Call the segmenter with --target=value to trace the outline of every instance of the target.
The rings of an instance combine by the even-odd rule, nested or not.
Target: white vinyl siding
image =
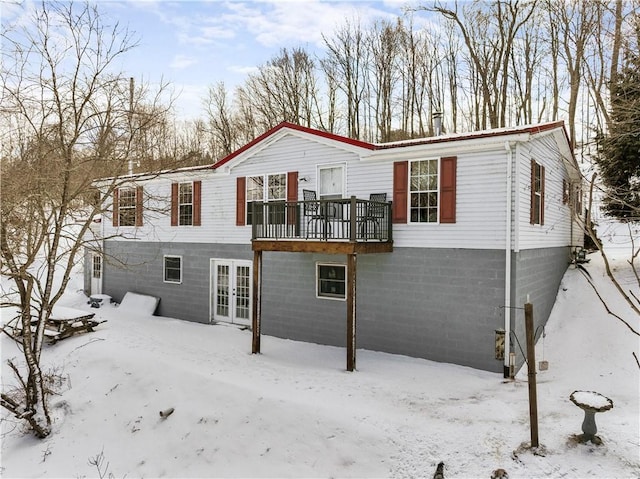
[[[414,147],[379,159],[374,152],[361,148],[362,160],[350,145],[331,146],[329,140],[317,141],[297,135],[286,135],[279,138],[237,164],[232,163],[218,170],[203,170],[159,177],[143,183],[149,197],[144,226],[131,230],[131,234],[145,241],[239,244],[251,244],[251,228],[236,226],[236,181],[238,177],[277,175],[293,171],[299,172],[298,199],[302,201],[302,189],[318,189],[318,168],[344,165],[345,178],[342,196],[368,199],[371,193],[386,193],[389,200],[393,197],[393,162],[399,160],[457,155],[456,202],[456,224],[393,224],[394,247],[501,249],[505,247],[506,195],[506,174],[507,156],[503,140],[483,149],[464,150],[465,142],[447,143],[424,152]],[[562,181],[564,169],[554,142],[548,143],[552,136],[522,144],[513,152],[514,180],[518,210],[513,212],[513,220],[520,222],[514,228],[513,241],[520,249],[570,245],[570,227],[566,218],[569,206],[562,203]],[[185,182],[202,179],[201,215],[203,227],[178,229],[170,227],[169,208],[172,182]],[[545,225],[532,231],[529,224],[530,184],[530,158],[535,158],[546,167]],[[107,238],[115,232],[109,221],[103,221],[104,233]],[[118,236],[114,241],[126,240]]]
[[[519,186],[517,193],[519,197],[517,201],[518,209],[516,232],[513,240],[517,242],[516,249],[549,248],[563,246],[570,246],[573,240],[571,236],[571,223],[568,219],[571,214],[569,203],[563,202],[563,181],[566,177],[566,171],[560,159],[560,154],[551,136],[547,136],[520,146],[517,161],[517,170],[519,178]],[[544,205],[544,224],[530,224],[531,214],[531,159],[545,167]]]

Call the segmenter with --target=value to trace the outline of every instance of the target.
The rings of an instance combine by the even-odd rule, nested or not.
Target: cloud
[[[170,68],[175,69],[184,69],[190,66],[194,65],[198,63],[198,59],[182,54],[177,54],[173,59],[169,65]]]
[[[247,75],[258,72],[258,67],[254,66],[248,66],[232,65],[228,67],[228,71],[235,73],[243,75]]]

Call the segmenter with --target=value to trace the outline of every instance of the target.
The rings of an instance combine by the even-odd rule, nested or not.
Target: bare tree
[[[17,308],[23,337],[22,343],[25,365],[9,362],[19,382],[17,391],[4,390],[0,396],[0,405],[25,421],[39,438],[50,434],[51,420],[47,404],[47,393],[40,365],[45,329],[53,308],[64,292],[72,271],[90,237],[90,228],[95,217],[101,213],[105,201],[119,185],[118,177],[128,172],[132,141],[136,140],[130,122],[132,98],[128,89],[129,79],[110,72],[117,60],[137,45],[136,40],[128,30],[104,20],[96,5],[44,2],[14,26],[6,25],[2,32],[2,69],[0,79],[2,91],[1,127],[2,145],[2,183],[3,199],[0,209],[0,243],[1,273],[11,281],[12,290],[3,292],[0,306]],[[114,179],[103,183],[105,189],[91,193],[92,180],[105,174]],[[138,127],[142,129],[154,118],[145,118]]]
[[[373,28],[369,33],[367,40],[371,54],[372,67],[373,71],[370,80],[375,100],[374,110],[377,134],[376,141],[385,142],[389,141],[391,137],[393,113],[393,95],[399,74],[397,66],[397,59],[401,43],[402,27],[399,22],[394,23],[382,21],[375,24]]]
[[[599,20],[597,0],[569,0],[561,2],[556,2],[552,0],[547,0],[547,5],[550,15],[550,22],[556,26],[559,34],[559,57],[563,60],[566,71],[568,75],[569,89],[567,104],[567,110],[570,142],[572,146],[576,147],[576,114],[579,104],[579,94],[584,72],[585,54],[588,42],[593,38],[596,26]]]
[[[206,102],[207,119],[209,127],[215,147],[215,156],[222,157],[228,155],[238,147],[237,134],[237,130],[231,107],[228,93],[223,82],[219,82],[208,88],[208,98]]]
[[[361,139],[361,116],[364,103],[364,92],[366,85],[365,78],[366,68],[368,64],[368,53],[365,40],[365,31],[358,21],[355,25],[347,20],[344,25],[338,28],[331,37],[323,36],[324,42],[328,50],[326,58],[322,61],[322,65],[327,75],[333,75],[335,83],[345,96],[346,104],[347,136],[357,139]]]
[[[487,125],[494,128],[506,126],[506,113],[508,108],[509,70],[516,36],[522,27],[528,22],[536,8],[536,0],[526,2],[494,0],[489,3],[474,2],[465,6],[462,13],[458,12],[456,2],[452,10],[438,3],[432,7],[422,7],[426,10],[439,13],[444,17],[455,22],[464,40],[482,96],[482,110],[477,127],[485,129]]]

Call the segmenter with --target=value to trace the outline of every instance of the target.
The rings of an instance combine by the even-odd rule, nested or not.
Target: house
[[[533,305],[538,335],[549,315],[563,274],[569,265],[574,249],[582,245],[583,235],[577,219],[581,211],[581,177],[562,121],[540,124],[434,137],[383,144],[372,144],[284,122],[212,166],[185,169],[155,176],[130,175],[127,184],[115,192],[111,211],[102,222],[103,251],[88,260],[87,288],[93,293],[104,293],[119,301],[129,291],[161,297],[157,314],[205,323],[229,322],[253,328],[252,352],[259,352],[261,334],[347,348],[347,369],[354,369],[356,347],[463,365],[506,374],[523,359],[518,343],[525,344],[523,305],[528,299]]]

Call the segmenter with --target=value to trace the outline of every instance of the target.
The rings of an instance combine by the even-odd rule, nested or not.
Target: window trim
[[[533,159],[531,159],[531,182],[530,186],[531,190],[530,207],[530,224],[540,226],[544,225],[545,193],[545,166]],[[536,189],[536,181],[538,178],[538,182],[539,190]]]
[[[315,273],[315,293],[317,299],[339,301],[347,301],[347,292],[348,270],[347,265],[343,263],[323,262],[316,262]],[[320,288],[320,267],[322,266],[342,267],[344,270],[344,296],[338,295],[333,295],[325,293],[321,293]],[[329,279],[324,279],[324,281],[332,281]],[[338,279],[333,281],[339,281]]]
[[[319,200],[323,199],[327,199],[344,198],[347,190],[346,180],[347,176],[347,167],[346,163],[342,162],[340,163],[332,163],[322,164],[316,165],[316,182],[317,196]],[[321,192],[321,171],[327,169],[334,169],[339,167],[342,171],[342,175],[341,182],[342,187],[339,195],[323,195]]]
[[[194,226],[195,206],[195,190],[193,181],[187,181],[183,182],[178,182],[178,196],[177,200],[178,216],[178,226]],[[191,203],[183,203],[181,200],[181,187],[184,185],[190,185],[191,189],[190,196],[191,194]],[[191,205],[190,223],[182,223],[182,219],[181,208],[184,204],[184,206]]]
[[[442,157],[427,157],[425,158],[416,158],[408,161],[407,178],[407,224],[412,225],[437,225],[441,224],[440,212],[441,204],[441,165]],[[411,197],[413,192],[411,188],[411,164],[417,162],[421,162],[423,161],[436,161],[437,166],[436,181],[437,208],[436,209],[436,221],[430,221],[424,222],[416,221],[412,221],[411,208]],[[428,190],[429,193],[434,190]]]
[[[132,227],[136,225],[136,215],[137,193],[137,189],[132,186],[118,188],[118,203],[117,207],[118,215],[118,227]],[[132,192],[133,194],[132,198],[133,200],[132,204],[128,205],[123,205],[123,197],[125,192]],[[127,213],[132,214],[133,221],[132,224],[123,224],[122,215]]]
[[[163,283],[176,284],[182,284],[183,276],[183,263],[181,255],[163,255]],[[167,278],[167,259],[179,259],[180,263],[179,272],[180,276],[179,280],[172,280]]]
[[[112,224],[114,228],[125,227],[143,227],[143,186],[129,185],[127,186],[119,186],[113,190],[112,219]],[[127,210],[132,208],[134,212],[133,216],[134,220],[133,225],[122,225],[120,214],[122,210],[121,200],[122,198],[121,192],[127,190],[134,190],[134,199],[133,206],[126,206]]]
[[[261,203],[278,202],[284,203],[287,201],[289,188],[289,176],[288,172],[280,172],[276,173],[272,173],[257,175],[247,175],[245,178],[245,196],[244,200],[245,208],[245,225],[252,225],[251,217],[252,211],[251,203],[256,201]],[[282,198],[276,199],[269,199],[269,178],[276,176],[284,176],[284,194]],[[252,178],[258,178],[261,177],[263,181],[262,188],[262,199],[257,200],[255,199],[249,199],[249,188]]]

